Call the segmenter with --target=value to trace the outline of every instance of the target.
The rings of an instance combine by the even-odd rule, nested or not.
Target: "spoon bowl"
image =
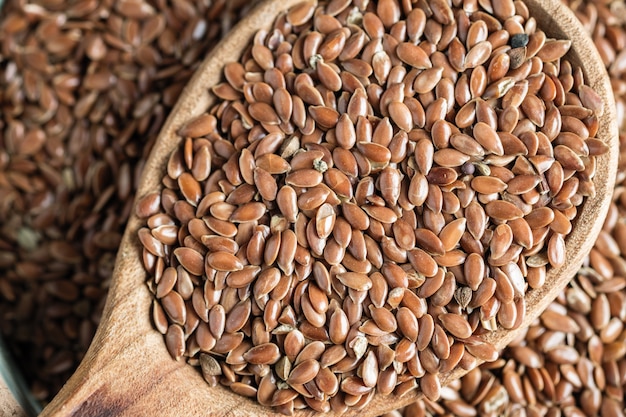
[[[61,391],[40,415],[62,417],[131,416],[157,414],[163,416],[223,416],[280,415],[254,401],[240,396],[221,386],[209,388],[198,371],[184,362],[172,360],[165,346],[163,335],[154,329],[149,316],[152,295],[146,285],[146,273],[142,264],[142,248],[136,233],[144,223],[134,214],[130,217],[119,251],[113,278],[102,320],[91,346],[79,368]],[[566,240],[566,261],[562,267],[549,269],[545,285],[540,290],[529,290],[526,295],[527,312],[523,324],[516,331],[498,330],[483,337],[501,350],[524,330],[547,306],[572,278],[593,245],[601,228],[609,206],[617,168],[618,142],[614,101],[608,77],[595,47],[574,15],[557,0],[524,0],[531,14],[548,36],[572,40],[572,47],[567,56],[573,64],[582,68],[588,85],[598,93],[606,105],[597,137],[609,145],[610,151],[598,159],[595,180],[596,196],[586,200],[579,209],[574,228]],[[136,197],[140,198],[159,189],[169,155],[180,146],[181,138],[175,134],[185,122],[203,113],[215,101],[206,87],[220,83],[224,64],[238,60],[256,31],[269,28],[276,16],[303,0],[266,0],[243,20],[205,59],[185,89],[163,128],[144,168],[143,176]],[[345,416],[376,416],[415,401],[420,394],[419,388],[402,397],[377,395],[364,410],[350,410]],[[441,376],[442,385],[457,378],[467,371],[457,369]],[[315,411],[295,411],[297,416],[312,416]]]

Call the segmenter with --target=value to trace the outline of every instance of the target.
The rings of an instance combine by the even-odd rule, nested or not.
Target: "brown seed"
[[[274,392],[271,403],[272,407],[276,407],[282,405],[289,404],[289,402],[291,406],[289,409],[291,412],[287,414],[293,414],[293,400],[300,394],[292,389],[282,389]]]
[[[460,167],[470,159],[471,157],[455,149],[450,148],[446,148],[437,151],[434,153],[433,158],[434,162],[441,166],[446,167]]]
[[[433,277],[437,273],[438,269],[437,263],[433,257],[423,250],[418,248],[407,251],[408,259],[409,261],[416,271],[423,275],[427,277]]]
[[[527,95],[521,103],[521,107],[524,112],[531,121],[536,125],[540,127],[544,126],[545,120],[545,105],[538,96],[531,95]]]
[[[280,357],[280,353],[278,348],[275,344],[271,343],[268,343],[256,346],[255,346],[248,350],[242,357],[249,363],[254,364],[273,364],[277,362]]]
[[[283,123],[287,123],[291,117],[293,113],[293,108],[294,104],[290,93],[283,87],[282,87],[275,90],[272,98],[272,102],[277,115]]]
[[[604,109],[604,103],[597,93],[594,89],[587,85],[583,84],[578,87],[578,94],[581,101],[584,107],[593,111],[597,116],[602,116]]]
[[[405,307],[401,307],[396,314],[396,317],[399,329],[406,338],[414,342],[418,339],[418,331],[419,330],[417,318],[415,316],[409,309]]]
[[[313,16],[314,8],[313,4],[307,3],[303,3],[289,9],[288,13],[286,18],[289,23],[295,26],[303,24],[309,20]]]
[[[366,205],[361,208],[372,218],[382,223],[393,223],[397,221],[397,216],[394,211],[390,208],[370,205]]]
[[[336,214],[333,208],[330,204],[326,203],[318,208],[316,215],[316,227],[317,233],[320,239],[325,239],[330,236],[333,230],[335,224]]]
[[[519,208],[513,204],[507,201],[500,200],[496,200],[488,203],[485,207],[485,211],[487,215],[495,219],[500,220],[513,220],[519,218],[523,216],[523,212]]]
[[[329,168],[324,174],[324,181],[325,185],[329,187],[338,196],[343,198],[348,199],[352,198],[353,192],[352,185],[348,177],[344,173],[339,170],[335,168]]]
[[[559,267],[565,263],[565,243],[562,235],[558,234],[554,234],[550,239],[548,243],[548,248],[547,253],[550,264],[554,267]]]
[[[297,195],[295,191],[292,187],[285,185],[277,192],[276,201],[280,210],[283,215],[289,222],[293,223],[297,222],[296,221],[298,210],[298,206]]]
[[[170,320],[177,324],[184,325],[186,321],[187,313],[183,298],[175,291],[171,291],[161,299],[161,303]]]
[[[479,122],[474,125],[473,134],[474,139],[486,150],[496,155],[500,156],[504,155],[504,150],[502,147],[502,143],[499,137],[496,132],[492,127],[487,124],[483,122]]]
[[[317,125],[324,129],[328,129],[332,128],[337,124],[339,117],[337,111],[331,108],[323,106],[313,106],[309,107],[310,116],[316,121]]]
[[[160,193],[150,193],[138,200],[135,210],[138,217],[143,218],[147,218],[157,213],[160,205]]]
[[[262,217],[266,210],[266,206],[261,203],[254,202],[250,202],[234,210],[230,216],[230,221],[235,222],[250,222],[255,221]]]
[[[288,174],[285,179],[286,183],[292,186],[306,188],[314,187],[322,182],[322,173],[314,169],[301,169],[296,171],[295,171]]]
[[[455,336],[462,339],[469,338],[472,334],[472,330],[469,324],[466,319],[459,315],[450,313],[446,313],[438,316],[438,318],[441,322],[444,328],[449,332]]]
[[[399,43],[395,51],[399,59],[406,63],[408,65],[415,68],[421,69],[425,69],[432,68],[432,63],[429,57],[423,49],[416,45],[406,42],[402,42],[404,43]]]
[[[348,319],[344,311],[338,308],[333,313],[330,319],[329,326],[329,335],[332,342],[338,345],[343,343],[345,341],[348,334],[350,323],[349,325]]]
[[[286,160],[279,156],[275,154],[270,153],[262,155],[253,162],[249,162],[249,165],[255,165],[273,175],[287,173],[290,169],[290,165]],[[240,160],[240,169],[244,169],[241,166],[242,162]],[[248,151],[246,149],[242,150],[242,156],[244,151]],[[253,180],[249,183],[253,184]]]
[[[379,183],[379,188],[382,196],[390,206],[395,206],[400,196],[401,190],[401,181],[402,175],[399,170],[387,166],[380,174],[378,179]]]
[[[376,168],[382,168],[387,165],[391,157],[391,154],[388,148],[376,143],[362,141],[357,143],[358,150],[362,153],[364,157],[368,159],[372,165]]]
[[[429,140],[425,139],[421,139],[416,143],[415,148],[415,158],[418,168],[422,174],[426,175],[429,173],[433,163],[434,151],[433,142]],[[441,126],[450,127],[446,124],[442,124]]]
[[[310,189],[297,196],[292,187],[285,186],[287,194],[285,200],[290,205],[294,204],[293,211],[293,216],[296,216],[298,208],[304,211],[317,209],[326,202],[330,195],[330,189],[320,186]],[[281,192],[279,190],[279,196],[276,201],[280,201]]]
[[[426,373],[420,381],[420,386],[422,391],[427,398],[432,401],[435,401],[439,399],[441,392],[441,387],[440,383],[439,378],[436,374]]]
[[[423,249],[427,252],[433,255],[442,255],[446,252],[443,244],[439,237],[438,237],[431,231],[427,229],[421,228],[415,230],[416,242]]]
[[[454,183],[458,179],[458,174],[455,169],[448,167],[433,167],[430,171],[426,177],[430,183],[436,186],[446,186]]]
[[[184,247],[180,247],[175,249],[174,250],[174,254],[178,260],[181,265],[188,271],[192,274],[200,276],[204,271],[204,260],[203,255],[193,249]]]
[[[372,390],[372,388],[365,385],[361,379],[355,376],[353,376],[343,379],[340,386],[342,391],[348,394],[358,396],[366,394]]]
[[[562,145],[557,145],[554,149],[554,155],[557,161],[562,165],[564,169],[570,169],[580,171],[584,169],[584,164],[578,155],[570,148],[566,146]]]
[[[456,247],[465,231],[466,227],[467,220],[464,218],[459,218],[447,224],[440,232],[439,237],[443,245],[445,251],[447,252],[452,250]]]
[[[312,380],[313,380],[320,370],[320,366],[318,361],[314,359],[306,359],[293,368],[287,380],[290,385],[303,384]]]
[[[295,234],[292,230],[288,229],[281,233],[280,243],[280,247],[277,259],[277,264],[284,273],[288,275],[292,273],[294,268],[294,261],[297,248],[297,238]]]
[[[397,324],[396,320],[394,316],[390,311],[385,308],[377,308],[373,307],[375,308],[370,308],[370,312],[374,320],[380,329],[386,332],[393,332],[397,329]]]
[[[152,316],[153,322],[155,326],[159,332],[165,335],[167,331],[169,323],[166,315],[164,311],[162,306],[155,300],[153,301]]]
[[[207,255],[206,260],[207,264],[212,268],[218,271],[238,271],[243,269],[243,265],[241,261],[234,255],[228,252],[220,251],[222,252],[213,252]],[[195,274],[200,276],[201,274]]]
[[[335,128],[336,139],[338,144],[345,149],[350,149],[355,145],[356,141],[356,133],[354,125],[349,116],[345,113],[342,113],[339,118]]]
[[[372,286],[372,281],[367,275],[359,273],[349,272],[345,272],[337,275],[337,279],[343,284],[348,287],[358,291],[364,291],[369,290]]]
[[[177,360],[182,357],[185,353],[185,348],[184,333],[183,328],[179,325],[175,324],[171,324],[168,328],[165,336],[166,344],[168,351],[173,358]]]
[[[410,203],[416,206],[422,206],[426,200],[428,196],[428,179],[424,175],[420,173],[416,173],[411,180],[409,187],[408,194],[408,199]]]
[[[191,120],[184,124],[178,132],[180,136],[184,137],[188,137],[197,138],[207,135],[213,131],[214,131],[217,125],[217,119],[212,115],[205,113]]]
[[[269,201],[273,201],[276,197],[278,190],[277,186],[276,181],[273,176],[266,171],[262,169],[257,167],[254,171],[254,181],[256,186],[263,198]]]
[[[394,0],[382,0],[377,4],[376,14],[385,27],[389,28],[399,20],[401,11],[398,3]]]
[[[477,192],[484,194],[500,193],[508,188],[508,184],[496,177],[486,176],[479,176],[472,179],[471,185],[473,189]]]
[[[352,227],[358,230],[366,230],[369,226],[370,223],[369,218],[365,212],[355,204],[345,202],[341,204],[343,215],[348,222],[352,225]]]
[[[154,256],[164,256],[164,248],[162,243],[154,236],[150,232],[147,228],[141,228],[138,232],[138,236],[144,248]]]
[[[537,52],[537,56],[545,62],[549,62],[554,61],[560,58],[567,53],[571,46],[571,40],[552,40],[546,42],[541,49]]]
[[[339,386],[339,380],[331,370],[327,367],[322,367],[315,378],[315,382],[316,384],[322,392],[329,396],[333,396],[338,392]]]
[[[490,245],[491,255],[492,259],[497,259],[505,255],[505,254],[509,249],[513,241],[513,233],[509,225],[505,224],[500,224],[495,228]]]
[[[192,170],[192,174],[194,178],[198,181],[202,181],[206,180],[209,176],[211,171],[211,156],[210,151],[208,146],[202,146],[195,154],[193,159]]]
[[[178,184],[181,191],[183,195],[187,200],[192,205],[196,206],[200,200],[201,196],[201,191],[199,183],[196,180],[191,174],[185,172],[181,174],[178,178]]]
[[[492,51],[492,44],[488,41],[479,42],[470,49],[468,51],[465,58],[465,68],[475,68],[485,63],[490,56]]]
[[[241,329],[245,324],[248,320],[250,314],[251,308],[250,299],[239,302],[228,312],[226,319],[224,330],[227,334],[233,334]]]
[[[251,265],[245,265],[241,270],[237,271],[233,271],[228,275],[227,280],[227,284],[232,287],[237,288],[243,288],[250,284],[256,277],[259,273],[261,269],[260,267]]]
[[[408,132],[412,129],[413,125],[413,119],[410,111],[406,104],[396,101],[392,101],[394,102],[389,103],[388,108],[389,116],[398,127],[403,130]]]
[[[483,360],[487,362],[492,362],[498,359],[498,353],[494,346],[486,342],[482,343],[469,343],[464,346],[468,352],[477,358]]]

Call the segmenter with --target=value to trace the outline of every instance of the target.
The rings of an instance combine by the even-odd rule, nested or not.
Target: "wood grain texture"
[[[153,329],[149,315],[152,298],[145,284],[146,275],[142,266],[140,245],[136,236],[141,223],[133,214],[129,222],[119,251],[113,279],[102,321],[90,349],[77,371],[58,395],[43,411],[42,417],[87,417],[155,415],[164,416],[279,416],[255,402],[241,397],[222,387],[208,388],[198,371],[182,362],[173,361],[166,350],[162,335]],[[572,50],[568,56],[573,63],[582,65],[588,83],[606,102],[606,110],[601,119],[598,136],[610,145],[610,152],[598,160],[596,179],[597,196],[586,201],[573,231],[567,238],[567,260],[562,268],[550,270],[546,284],[541,290],[530,291],[527,296],[528,309],[524,328],[540,314],[570,280],[591,248],[600,230],[609,206],[617,168],[618,142],[612,93],[609,80],[597,51],[572,13],[557,0],[526,0],[528,7],[542,29],[550,36],[572,39]],[[259,28],[269,28],[277,14],[302,0],[268,0],[243,20],[205,60],[184,91],[164,127],[145,167],[137,198],[159,189],[168,156],[181,143],[175,132],[187,120],[203,112],[211,102],[207,87],[219,83],[223,65],[239,59],[243,48]],[[420,393],[416,391],[404,397],[376,397],[366,410],[350,412],[346,415],[363,417],[376,416],[414,401]],[[488,340],[500,347],[505,346],[521,332],[498,331],[488,335]],[[459,377],[464,371],[455,371],[443,377],[445,382]],[[299,412],[299,416],[313,416],[315,412]]]
[[[0,417],[27,417],[27,415],[19,404],[11,391],[2,377],[0,375]]]

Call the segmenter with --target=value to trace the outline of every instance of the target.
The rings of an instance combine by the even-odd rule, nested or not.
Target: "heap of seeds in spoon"
[[[478,336],[499,327],[515,329],[524,321],[526,290],[543,286],[548,268],[561,266],[565,259],[565,240],[581,203],[594,193],[595,158],[608,149],[596,136],[603,100],[585,83],[582,71],[564,58],[571,41],[546,38],[522,2],[418,2],[333,0],[327,3],[298,5],[276,19],[270,31],[259,31],[239,62],[225,64],[223,83],[210,87],[218,102],[180,129],[181,145],[170,157],[162,189],[140,199],[136,211],[147,223],[139,232],[150,289],[155,293],[152,316],[172,356],[200,367],[209,385],[221,383],[285,414],[307,407],[320,411],[364,407],[376,393],[406,393],[418,387],[431,401],[440,395],[439,375],[459,366],[471,370],[479,360],[495,360],[498,352]]]

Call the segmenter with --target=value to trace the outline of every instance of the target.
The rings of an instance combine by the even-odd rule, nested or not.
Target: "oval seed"
[[[466,339],[472,335],[472,330],[469,324],[466,319],[459,315],[450,313],[446,313],[438,316],[438,318],[441,322],[444,328],[454,336],[462,339]]]
[[[320,366],[318,361],[314,359],[308,359],[303,361],[294,368],[292,370],[288,377],[287,381],[290,385],[303,384],[312,380],[313,380],[320,370]]]
[[[372,286],[372,281],[367,275],[359,273],[351,272],[343,272],[345,273],[338,274],[337,277],[341,283],[352,289],[359,291],[364,291],[369,290]]]
[[[243,357],[248,363],[255,364],[274,364],[279,360],[280,356],[280,352],[278,346],[272,343],[265,343],[251,348],[245,353],[244,353]]]
[[[242,270],[244,266],[240,260],[234,255],[228,252],[221,251],[219,252],[213,252],[207,255],[206,260],[207,264],[212,268],[218,271],[237,271]]]
[[[185,349],[184,331],[181,326],[176,324],[171,324],[168,328],[165,336],[166,344],[168,351],[172,357],[177,360],[182,357],[185,353],[186,347]]]

